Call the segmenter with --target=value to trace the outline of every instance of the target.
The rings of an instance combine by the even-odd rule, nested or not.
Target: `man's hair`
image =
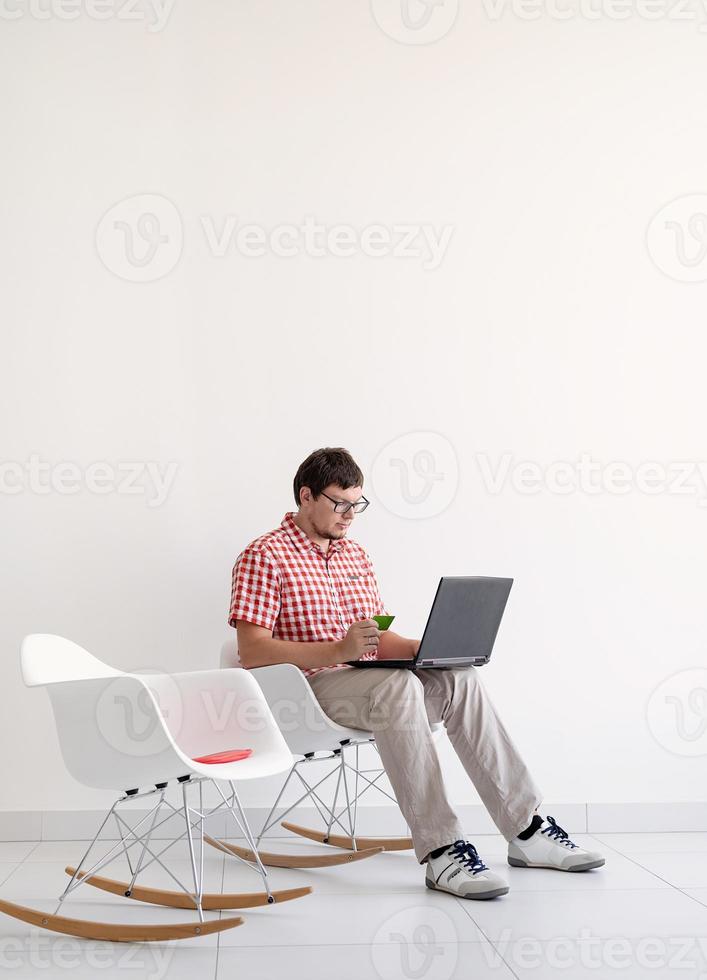
[[[305,486],[310,488],[315,500],[328,485],[334,484],[344,489],[357,486],[363,487],[364,478],[362,472],[346,448],[328,448],[317,449],[309,455],[299,467],[295,476],[293,486],[295,500],[298,507],[300,506],[300,489]]]

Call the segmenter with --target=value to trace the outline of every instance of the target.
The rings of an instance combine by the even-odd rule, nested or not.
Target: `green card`
[[[389,629],[395,617],[394,615],[373,615],[371,618],[376,622],[380,630],[384,631]]]

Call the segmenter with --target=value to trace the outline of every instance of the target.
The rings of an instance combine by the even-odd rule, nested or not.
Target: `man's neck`
[[[330,539],[320,537],[313,528],[303,517],[298,511],[293,515],[293,522],[314,542],[320,547],[324,554],[328,554]]]

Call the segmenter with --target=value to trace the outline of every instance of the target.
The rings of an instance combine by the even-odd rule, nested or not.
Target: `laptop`
[[[488,664],[513,582],[512,578],[484,577],[441,577],[417,654],[413,659],[364,660],[348,661],[351,666],[359,668],[396,667],[409,669],[478,666]]]

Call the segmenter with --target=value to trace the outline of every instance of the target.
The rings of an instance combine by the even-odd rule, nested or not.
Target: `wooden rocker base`
[[[258,854],[263,865],[272,867],[305,869],[327,867],[346,864],[368,858],[382,852],[384,848],[379,847],[363,850],[331,854],[315,855],[278,854],[259,850]],[[255,863],[256,859],[253,850],[217,840],[204,834],[204,840],[219,850],[225,850],[251,863]]]
[[[220,932],[243,924],[243,919],[239,917],[200,922],[161,924],[133,925],[121,923],[114,924],[102,922],[69,918],[44,913],[0,899],[0,911],[12,917],[38,927],[62,934],[93,940],[121,942],[144,942],[186,939]]]
[[[314,841],[342,848],[352,849],[353,845],[351,836],[328,834],[283,821],[280,826],[294,833]],[[388,851],[395,851],[412,849],[413,843],[411,837],[397,838],[379,838],[355,837],[356,847],[360,849],[379,848]]]
[[[128,892],[129,883],[94,875],[84,883],[110,893],[127,897],[139,901],[174,908],[195,909],[194,900],[186,893],[173,890],[145,887],[136,885]],[[211,911],[250,908],[289,901],[312,893],[312,888],[307,886],[298,888],[280,890],[272,892],[273,902],[269,902],[267,893],[251,893],[229,894],[207,893],[202,896],[202,908],[206,911]],[[75,869],[68,866],[65,870],[68,876],[74,876]],[[78,878],[85,878],[85,872],[79,872]]]

